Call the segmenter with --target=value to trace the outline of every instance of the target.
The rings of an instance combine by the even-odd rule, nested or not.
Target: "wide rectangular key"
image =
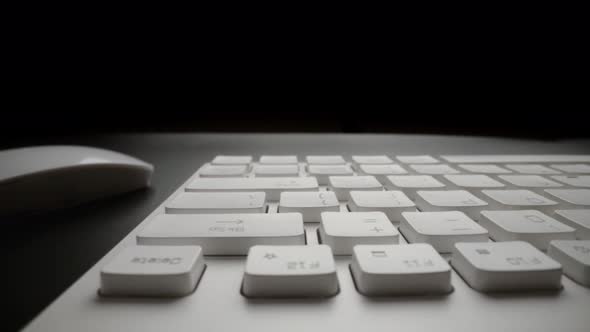
[[[254,168],[254,175],[257,177],[288,177],[295,176],[295,177],[299,175],[299,165],[256,165]]]
[[[311,155],[306,157],[306,160],[308,164],[324,165],[342,165],[346,164],[346,162],[343,158],[342,156],[336,155]]]
[[[390,176],[387,176],[388,183],[386,183],[386,188],[390,190],[400,190],[404,192],[410,199],[415,200],[417,196],[417,191],[422,190],[433,190],[442,189],[446,187],[443,183],[436,179],[432,176],[428,175],[394,175]]]
[[[137,235],[137,243],[143,245],[201,245],[204,255],[245,255],[251,246],[260,244],[275,245],[300,245],[305,244],[305,233],[301,213],[284,213],[282,214],[212,214],[178,215],[163,214],[155,216]]]
[[[220,213],[262,213],[266,212],[265,192],[181,192],[169,202],[165,204],[165,212],[172,214],[195,214],[201,213],[205,214]]]
[[[553,178],[553,179],[573,187],[588,188],[590,188],[590,176],[586,175],[577,176],[575,175],[556,175],[551,177]]]
[[[536,209],[544,212],[550,215],[552,210],[558,207],[558,203],[534,192],[529,190],[482,190],[482,193],[489,197],[488,201],[490,208],[488,209],[501,210],[511,210],[532,209]]]
[[[352,168],[348,165],[308,165],[307,172],[312,176],[316,177],[320,185],[329,185],[329,176],[350,176],[354,174]]]
[[[325,245],[313,245],[311,246],[254,246],[249,251],[244,274],[242,291],[245,296],[254,298],[261,297],[265,298],[282,297],[329,297],[337,294],[339,290],[339,284],[334,260],[330,247]]]
[[[402,220],[400,224],[399,230],[410,243],[427,243],[431,245],[440,253],[451,253],[456,242],[488,242],[488,231],[482,227],[462,212],[456,211],[444,211],[442,212],[406,212],[402,213]]]
[[[353,247],[360,244],[397,244],[399,241],[399,232],[383,212],[323,212],[321,216],[321,223],[318,232],[322,243],[330,246],[335,255],[352,255]]]
[[[355,246],[351,267],[351,271],[358,291],[367,296],[413,295],[445,294],[452,291],[451,278],[451,269],[448,263],[428,244],[410,244],[406,245],[363,245]]]
[[[590,164],[552,164],[554,165],[550,165],[550,167],[561,171],[566,173],[575,174],[590,174]]]
[[[502,180],[510,184],[510,187],[518,189],[527,189],[538,193],[543,194],[543,190],[549,188],[555,188],[562,187],[563,185],[554,181],[548,179],[539,175],[499,175],[498,177]]]
[[[504,184],[486,175],[476,174],[449,174],[447,175],[443,175],[443,177],[447,182],[449,188],[458,189],[474,189],[497,188],[502,188],[506,186]]]
[[[508,168],[519,173],[526,174],[546,175],[555,174],[560,174],[561,172],[557,170],[547,167],[543,165],[535,164],[509,164],[504,166]]]
[[[493,164],[460,164],[457,166],[472,173],[485,174],[503,174],[512,173],[512,171]]]
[[[322,191],[318,192],[285,192],[281,193],[278,209],[279,213],[297,212],[302,214],[304,222],[320,222],[320,216],[322,212],[333,211],[339,211],[340,208],[338,200],[334,192],[326,191]]]
[[[401,156],[396,156],[396,159],[403,163],[410,164],[435,164],[440,162],[435,158],[429,155],[407,155],[403,156],[399,155]]]
[[[568,277],[585,286],[590,287],[590,240],[575,240],[571,241],[565,240],[556,240],[551,242],[548,252],[548,255],[560,263],[563,267],[564,272]]]
[[[262,155],[259,160],[259,164],[278,165],[297,165],[298,161],[297,156],[295,155]]]
[[[217,155],[211,162],[211,164],[218,165],[247,165],[251,163],[252,161],[252,156],[247,156],[225,155]]]
[[[100,290],[100,295],[115,296],[162,296],[166,297],[187,295],[193,292],[205,268],[205,264],[201,248],[197,246],[133,246],[125,248],[119,253],[101,269],[100,276],[101,281]]]
[[[386,178],[389,175],[393,175],[406,174],[409,172],[403,168],[399,165],[395,164],[379,165],[371,165],[361,164],[357,166],[360,174],[365,175],[374,176],[383,184],[389,183]]]
[[[381,184],[374,176],[330,176],[328,185],[331,191],[335,193],[339,201],[347,201],[349,198],[349,192],[352,190],[375,191],[380,191],[384,189]]]
[[[416,173],[423,174],[432,175],[455,174],[459,174],[460,172],[454,168],[448,165],[444,164],[411,164],[410,166]]]
[[[546,189],[545,192],[558,199],[564,202],[559,205],[574,208],[590,208],[590,189]]]
[[[491,238],[498,242],[503,241],[526,241],[541,250],[547,250],[550,241],[560,239],[575,239],[575,229],[564,224],[536,210],[519,210],[515,211],[481,211],[482,218],[479,221],[480,225],[488,230]]]
[[[426,191],[417,191],[416,204],[422,212],[435,211],[461,211],[477,221],[479,215],[479,211],[488,206],[486,202],[478,198],[466,190],[452,190],[446,191],[436,190],[430,190]]]
[[[560,264],[527,242],[515,241],[513,242],[461,243],[455,244],[455,249],[452,254],[451,263],[453,267],[472,288],[483,292],[506,291],[521,291],[543,289],[556,290],[561,288],[562,268]]]
[[[379,211],[385,213],[392,223],[398,224],[401,219],[401,213],[408,211],[415,211],[415,205],[402,191],[351,191],[348,206],[351,212],[368,212]]]
[[[393,164],[393,160],[391,160],[388,156],[384,155],[353,155],[352,158],[353,162],[357,164],[369,164],[378,165],[389,164]]]
[[[247,165],[217,165],[207,164],[199,169],[199,176],[204,177],[243,177],[247,175],[249,170]]]
[[[197,178],[192,181],[186,186],[185,190],[195,192],[240,191],[264,191],[267,195],[266,200],[276,201],[280,198],[280,193],[284,191],[311,191],[320,189],[315,177],[271,177],[269,178]]]
[[[564,210],[555,210],[555,214],[561,217],[561,221],[565,224],[575,229],[576,229],[576,238],[586,240],[590,240],[590,209],[569,209]]]

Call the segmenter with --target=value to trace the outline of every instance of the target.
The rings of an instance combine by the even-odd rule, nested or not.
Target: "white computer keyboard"
[[[53,305],[29,326],[28,330],[79,330],[160,331],[164,330],[219,331],[242,329],[246,331],[291,331],[314,330],[320,320],[330,320],[333,331],[390,330],[540,330],[533,320],[544,320],[540,329],[590,331],[590,155],[477,155],[427,156],[358,155],[288,156],[265,155],[261,156],[217,156],[203,166],[126,238]],[[78,317],[63,318],[68,309]],[[554,319],[540,318],[551,314]]]

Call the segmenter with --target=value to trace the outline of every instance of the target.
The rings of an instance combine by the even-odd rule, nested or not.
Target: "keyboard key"
[[[355,156],[352,156],[352,160],[357,164],[375,164],[373,165],[382,164],[393,164],[393,162],[388,156],[384,155],[357,156],[359,155]]]
[[[520,210],[516,211],[481,211],[482,217],[479,224],[488,230],[492,239],[498,242],[503,241],[526,241],[541,250],[547,250],[550,241],[560,239],[575,239],[575,229],[564,224],[536,210]]]
[[[306,160],[308,164],[325,165],[342,165],[346,164],[346,161],[341,157],[343,156],[333,155],[324,155],[316,156],[318,155],[314,156],[308,156],[307,155]]]
[[[318,231],[322,243],[330,246],[335,255],[352,255],[353,247],[360,244],[397,244],[399,241],[399,232],[383,212],[324,212],[321,216],[321,223]]]
[[[590,189],[546,189],[545,192],[567,203],[560,205],[564,206],[568,206],[574,208],[590,208]]]
[[[415,211],[415,205],[402,191],[351,191],[348,206],[351,212],[368,212],[379,211],[385,213],[392,223],[399,223],[401,219],[401,213]]]
[[[566,173],[577,174],[590,174],[590,165],[588,164],[555,164],[553,165],[549,165],[553,168],[561,171]]]
[[[402,214],[402,220],[399,227],[400,231],[410,243],[427,243],[431,245],[440,253],[451,253],[456,242],[488,242],[488,231],[479,225],[462,212],[456,211],[447,211],[445,212],[406,212]]]
[[[390,190],[401,190],[413,200],[415,200],[417,196],[417,191],[420,190],[440,189],[445,188],[444,184],[436,179],[432,176],[428,175],[401,175],[397,176],[387,176],[388,183],[386,183],[386,188]]]
[[[507,164],[506,167],[519,173],[528,174],[546,175],[549,174],[560,174],[561,172],[554,169],[549,168],[545,166],[537,164]]]
[[[445,294],[452,291],[451,278],[451,269],[448,263],[428,244],[410,244],[406,245],[363,245],[355,246],[351,268],[351,272],[358,290],[362,294],[369,296]]]
[[[215,157],[211,163],[211,164],[218,165],[247,165],[251,163],[252,161],[252,156],[234,156],[224,155],[220,155]]]
[[[524,188],[528,188],[529,190],[537,192],[542,194],[544,189],[551,188],[561,187],[562,185],[554,181],[548,179],[544,177],[537,175],[500,175],[499,178],[505,181],[513,186],[519,189]]]
[[[533,209],[540,210],[550,215],[551,211],[558,206],[556,201],[548,199],[529,190],[482,190],[482,193],[491,198],[488,201],[490,205],[490,209],[499,210],[510,210]]]
[[[278,209],[278,213],[285,213],[296,212],[301,213],[304,222],[320,222],[321,218],[320,217],[322,212],[331,211],[340,211],[340,206],[338,200],[334,192],[324,191],[318,192],[285,192],[281,193]]]
[[[435,175],[452,174],[456,174],[460,173],[459,171],[446,164],[436,164],[428,165],[416,164],[414,165],[409,165],[412,169],[418,173],[423,174]]]
[[[551,289],[556,290],[561,288],[561,282],[562,268],[560,264],[537,249],[527,242],[515,241],[510,242],[464,243],[456,243],[451,260],[451,264],[455,269],[472,288],[482,292],[505,291],[522,291],[536,289]]]
[[[562,217],[562,222],[567,225],[576,229],[576,238],[586,240],[590,240],[590,209],[573,209],[571,210],[555,210],[555,214]]]
[[[320,185],[328,185],[330,176],[350,176],[354,174],[352,168],[348,165],[308,165],[307,170],[309,174],[316,177]]]
[[[459,167],[473,173],[486,174],[502,174],[511,173],[513,172],[509,170],[496,165],[490,164],[459,164],[458,167]]]
[[[265,192],[260,192],[182,192],[165,205],[165,212],[172,214],[191,214],[202,213],[206,214],[221,213],[262,213],[266,212]]]
[[[349,192],[352,190],[375,191],[379,191],[384,190],[382,186],[376,178],[372,176],[329,176],[329,186],[330,190],[334,192],[340,201],[347,201],[349,198]]]
[[[335,264],[330,247],[325,245],[314,245],[312,246],[254,246],[249,251],[245,269],[242,292],[246,297],[328,297],[338,294],[339,286]]]
[[[277,165],[297,165],[298,161],[297,156],[295,155],[284,155],[278,156],[264,155],[260,157],[259,162],[260,164]]]
[[[472,189],[495,188],[502,188],[506,186],[501,183],[486,175],[464,174],[458,175],[445,175],[443,176],[447,181],[450,185],[449,186],[450,188],[461,189]]]
[[[212,214],[178,215],[163,214],[155,216],[145,228],[141,230],[137,236],[137,243],[143,245],[200,245],[204,255],[245,255],[251,246],[260,244],[273,245],[305,245],[305,233],[301,213],[283,213],[281,214]]]
[[[479,212],[484,208],[488,206],[486,202],[478,198],[469,192],[464,190],[452,190],[448,191],[418,191],[417,194],[416,203],[422,212],[437,211],[460,211],[468,215],[473,219],[477,220],[479,216]]]
[[[403,168],[399,165],[394,164],[382,165],[368,165],[362,164],[358,166],[359,173],[364,175],[375,176],[383,185],[389,182],[385,179],[389,175],[407,174],[408,172]]]
[[[245,177],[248,173],[248,165],[215,165],[207,164],[199,170],[199,176],[204,177]]]
[[[299,165],[256,165],[254,168],[254,175],[257,177],[280,177],[299,176]]]
[[[552,176],[552,178],[558,181],[574,187],[590,188],[590,176],[585,175],[583,176],[563,175],[559,175],[561,176]]]
[[[101,279],[100,294],[110,296],[162,296],[166,297],[187,295],[193,292],[204,270],[205,266],[202,250],[199,246],[131,246],[124,249],[102,268],[100,275]]]
[[[512,155],[446,155],[440,156],[448,162],[455,163],[518,163],[541,162],[539,163],[548,162],[590,162],[590,155],[529,155],[516,154]]]
[[[557,240],[551,242],[548,252],[548,255],[560,263],[563,267],[563,271],[568,277],[585,286],[590,288],[590,241],[577,241]]]
[[[408,164],[434,164],[439,163],[439,161],[431,156],[427,155],[414,155],[410,156],[398,156],[396,157],[400,162]]]
[[[281,191],[311,191],[320,189],[315,177],[279,177],[275,178],[195,178],[184,190],[193,192],[226,191],[265,191],[267,200],[276,201],[279,199]]]

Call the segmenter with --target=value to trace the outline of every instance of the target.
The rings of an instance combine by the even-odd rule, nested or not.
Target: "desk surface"
[[[300,155],[330,153],[348,156],[352,154],[480,154],[484,153],[513,154],[556,154],[569,153],[590,154],[590,140],[543,141],[451,136],[399,135],[291,134],[135,134],[45,139],[31,139],[18,145],[51,144],[74,144],[95,146],[115,150],[135,156],[154,164],[156,168],[151,188],[83,205],[69,210],[20,219],[2,220],[4,239],[0,243],[11,268],[3,271],[4,303],[10,308],[1,315],[3,331],[17,330],[32,319],[81,276],[135,227],[200,166],[218,154],[296,154]],[[17,146],[13,144],[3,144],[3,148]]]

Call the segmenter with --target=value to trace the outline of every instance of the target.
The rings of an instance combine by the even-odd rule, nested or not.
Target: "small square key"
[[[101,279],[100,294],[111,296],[181,296],[189,294],[194,290],[205,268],[201,247],[197,246],[131,246],[124,249],[102,268],[100,275]]]
[[[400,190],[404,192],[410,199],[415,200],[417,196],[417,190],[433,190],[446,188],[444,184],[436,179],[432,176],[428,175],[393,175],[391,176],[387,176],[388,183],[386,184],[386,188],[390,190]]]
[[[504,174],[511,173],[513,172],[509,170],[493,164],[460,164],[457,166],[468,171],[472,173],[485,174]]]
[[[254,175],[257,177],[286,177],[293,176],[295,177],[299,175],[299,165],[256,165],[254,168]]]
[[[590,188],[590,176],[586,175],[577,176],[573,175],[558,175],[560,176],[555,175],[557,176],[552,176],[552,178],[558,181],[573,187],[588,188]]]
[[[468,191],[464,190],[433,191],[418,191],[417,194],[416,203],[422,212],[437,211],[460,211],[468,215],[473,219],[477,220],[480,211],[488,205],[486,202],[476,197]]]
[[[351,212],[368,212],[379,211],[385,213],[392,223],[398,224],[401,219],[401,213],[408,211],[408,212],[415,211],[415,205],[402,191],[351,191],[348,206]]]
[[[351,270],[358,292],[368,296],[413,295],[445,294],[452,291],[451,278],[451,269],[448,263],[428,244],[409,244],[407,245],[359,245],[354,247],[353,260],[351,266]]]
[[[389,183],[386,178],[388,175],[392,175],[407,174],[408,172],[403,168],[399,165],[395,164],[379,165],[370,165],[362,164],[357,166],[360,174],[374,176],[383,184]]]
[[[307,163],[311,165],[311,164],[322,165],[342,165],[346,164],[346,161],[341,157],[343,156],[335,155],[318,155],[312,156],[314,155],[310,156],[307,156],[306,159]]]
[[[244,156],[224,155],[220,155],[215,157],[211,163],[211,164],[218,165],[247,165],[251,163],[252,161],[252,156]]]
[[[551,215],[551,211],[557,207],[558,203],[556,202],[529,190],[482,190],[483,194],[491,198],[487,200],[490,205],[489,209],[500,210],[510,210],[533,209],[537,209]]]
[[[322,212],[333,211],[340,211],[340,208],[338,200],[334,192],[326,191],[322,191],[318,192],[281,192],[278,210],[279,213],[298,212],[302,214],[304,222],[320,222],[320,215]]]
[[[562,187],[562,184],[559,183],[538,175],[499,175],[500,179],[508,183],[513,187],[517,189],[527,189],[538,193],[543,195],[543,190],[549,188],[555,188]]]
[[[413,170],[420,174],[436,175],[451,174],[459,174],[460,172],[452,167],[448,165],[444,164],[433,164],[429,165],[421,164],[413,164],[409,165]]]
[[[295,155],[262,155],[259,160],[259,164],[272,165],[297,165],[298,161],[297,156]]]
[[[338,293],[339,285],[333,256],[330,247],[325,245],[314,245],[312,246],[253,246],[249,251],[244,275],[242,292],[246,297],[329,297]]]
[[[590,174],[590,165],[586,164],[553,164],[555,165],[550,165],[552,169],[553,168],[559,170],[566,173],[575,174]]]
[[[555,214],[562,217],[561,219],[563,223],[575,229],[576,229],[576,238],[586,240],[590,240],[590,209],[573,209],[569,210],[555,210]]]
[[[545,166],[537,164],[510,164],[504,166],[519,173],[526,174],[546,175],[551,174],[560,174],[561,172],[557,170],[549,168]]]
[[[564,272],[568,277],[585,286],[590,287],[590,240],[575,240],[571,241],[563,240],[551,241],[548,253],[548,255],[560,263],[563,267]]]
[[[590,208],[590,189],[546,189],[545,192],[559,199],[566,203],[562,203],[561,206],[565,206],[573,208]]]
[[[396,157],[400,162],[408,164],[434,164],[439,163],[439,161],[431,156],[427,155],[410,155],[406,156],[398,156]]]
[[[543,289],[556,290],[561,288],[562,267],[559,263],[549,257],[527,242],[516,241],[510,242],[464,243],[456,243],[451,260],[451,264],[462,277],[472,288],[483,292],[506,291],[525,291],[535,289]]]
[[[266,212],[266,194],[263,192],[181,192],[168,203],[165,204],[165,212],[171,214],[191,214],[230,213],[262,213]]]
[[[502,188],[506,186],[504,184],[486,175],[472,174],[452,174],[443,176],[447,181],[449,185],[448,187],[455,189],[474,189],[497,188]]]
[[[488,230],[492,239],[496,241],[514,241],[518,240],[528,242],[541,250],[547,250],[550,241],[556,239],[575,239],[575,229],[564,224],[536,210],[519,210],[515,211],[481,211],[482,217],[479,224]]]
[[[352,255],[353,247],[359,244],[397,244],[399,241],[399,232],[383,212],[324,212],[321,216],[322,220],[318,231],[322,243],[330,246],[335,255]]]
[[[388,156],[384,155],[365,155],[361,156],[357,155],[356,156],[352,156],[352,159],[354,163],[359,164],[393,164],[393,162]]]
[[[349,192],[352,190],[375,191],[382,191],[383,187],[375,177],[371,176],[329,176],[329,189],[335,193],[339,201],[347,201],[349,198]]]
[[[207,164],[200,168],[199,173],[199,177],[243,177],[247,175],[249,170],[248,169],[248,165],[215,165]]]
[[[310,175],[316,177],[320,185],[329,185],[329,176],[351,176],[354,174],[352,168],[348,165],[308,165],[307,170]]]
[[[445,211],[443,212],[406,212],[402,214],[403,218],[400,224],[399,230],[410,243],[427,243],[431,245],[440,253],[451,253],[456,242],[488,242],[488,231],[479,225],[462,212],[456,211]]]

